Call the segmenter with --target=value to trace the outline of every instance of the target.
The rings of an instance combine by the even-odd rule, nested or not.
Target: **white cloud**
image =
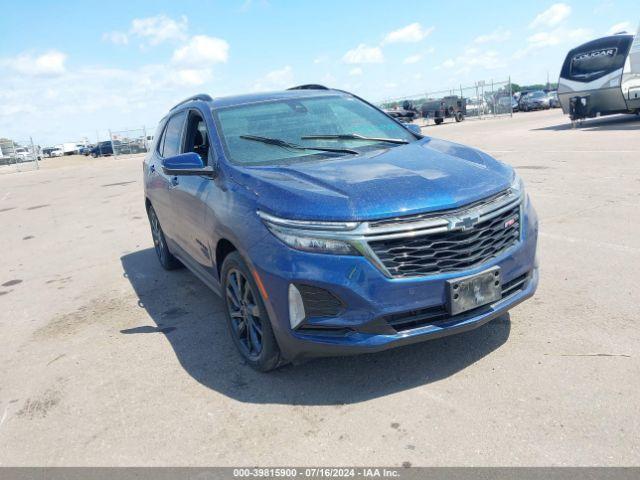
[[[388,33],[384,38],[383,43],[411,43],[418,42],[422,40],[432,33],[435,27],[429,27],[425,29],[420,25],[422,24],[416,22],[408,25],[397,30]]]
[[[173,54],[172,60],[175,64],[185,66],[197,68],[202,68],[217,63],[223,63],[227,61],[228,57],[229,44],[223,39],[201,35],[196,35],[189,40],[185,45],[176,49]]]
[[[352,68],[349,72],[349,76],[359,76],[363,74],[363,72],[362,68],[358,67],[354,67],[356,68]]]
[[[103,33],[102,38],[103,41],[111,43],[118,45],[124,45],[128,44],[128,36],[125,32],[117,31],[107,32]]]
[[[187,17],[183,15],[178,21],[161,14],[151,17],[135,19],[131,22],[130,35],[142,38],[147,39],[150,45],[157,45],[169,40],[174,40],[183,41],[188,37],[186,33],[188,25]]]
[[[321,64],[327,62],[329,59],[330,58],[326,55],[321,55],[317,57],[313,60],[314,65],[315,64]]]
[[[455,73],[460,74],[465,74],[475,70],[485,69],[486,70],[491,70],[506,67],[506,60],[495,51],[491,50],[485,51],[481,51],[474,47],[470,47],[462,54],[455,58],[451,58],[444,61],[437,69],[455,69]]]
[[[474,39],[474,43],[478,44],[493,43],[498,43],[503,42],[507,40],[511,37],[511,32],[501,27],[497,28],[497,29],[490,33],[478,36]]]
[[[529,25],[530,28],[545,27],[553,27],[558,25],[570,15],[571,11],[571,7],[563,2],[554,4],[546,10],[537,15],[533,21]]]
[[[448,59],[444,61],[441,66],[443,68],[450,68],[454,67],[456,63],[455,60],[451,59]]]
[[[625,22],[621,22],[614,25],[609,29],[608,34],[611,35],[621,32],[625,31],[628,32],[633,32],[633,28],[630,22],[626,21]]]
[[[288,65],[280,69],[274,70],[268,73],[254,84],[254,90],[259,91],[272,90],[276,90],[290,87],[293,82],[293,70],[291,66]]]
[[[283,68],[279,70],[275,70],[268,73],[265,78],[270,81],[274,83],[283,85],[287,84],[291,82],[293,77],[293,71],[292,67],[287,65]]]
[[[343,62],[350,64],[382,63],[384,61],[384,57],[382,51],[379,47],[370,47],[364,44],[359,44],[356,48],[348,51],[343,57]]]
[[[212,79],[213,75],[212,70],[208,68],[202,69],[179,69],[175,71],[172,79],[177,85],[192,86],[198,86],[203,84]]]
[[[539,32],[527,38],[528,44],[534,48],[540,48],[557,45],[573,40],[580,40],[589,36],[590,32],[588,29],[576,29],[570,30],[560,29],[556,29],[552,31]]]
[[[538,32],[528,37],[526,47],[515,52],[513,56],[516,59],[520,59],[536,50],[549,47],[566,44],[576,44],[593,36],[591,30],[583,28],[572,29],[558,28],[553,30]]]
[[[56,50],[51,51],[35,56],[28,53],[24,53],[12,58],[7,58],[0,60],[0,64],[5,68],[11,69],[22,75],[31,76],[37,76],[48,77],[59,76],[65,73],[65,62],[68,55]]]
[[[406,57],[403,61],[404,64],[413,64],[417,63],[423,58],[421,54],[416,54],[414,55],[413,55]]]

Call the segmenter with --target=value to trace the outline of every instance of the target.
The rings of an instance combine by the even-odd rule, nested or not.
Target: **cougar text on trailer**
[[[585,118],[618,113],[640,113],[640,30],[638,35],[617,34],[591,41],[571,50],[564,61],[558,84],[558,97],[564,113],[570,115],[571,120],[580,120]]]

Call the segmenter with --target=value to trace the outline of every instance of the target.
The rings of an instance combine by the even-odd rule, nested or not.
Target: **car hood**
[[[284,218],[314,220],[368,220],[455,208],[498,193],[509,187],[513,176],[512,169],[478,150],[433,138],[426,138],[411,144],[378,149],[357,155],[328,160],[302,162],[287,166],[249,167],[237,168],[234,179],[255,195],[259,210]]]

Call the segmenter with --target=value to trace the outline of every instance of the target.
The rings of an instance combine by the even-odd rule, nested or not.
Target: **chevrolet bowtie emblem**
[[[479,221],[479,216],[475,215],[477,216],[472,216],[458,217],[452,220],[451,224],[451,228],[454,229],[467,230],[473,228]]]

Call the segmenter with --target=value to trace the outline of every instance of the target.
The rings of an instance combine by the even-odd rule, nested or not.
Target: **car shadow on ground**
[[[346,357],[317,359],[298,366],[288,365],[267,374],[255,372],[240,359],[228,334],[221,300],[194,276],[185,269],[167,272],[158,265],[154,250],[150,248],[125,255],[121,258],[125,277],[129,280],[139,299],[139,308],[144,308],[155,325],[149,323],[120,331],[122,335],[143,334],[164,335],[172,346],[179,361],[189,375],[207,387],[242,402],[305,405],[336,405],[356,403],[431,383],[453,375],[486,356],[506,342],[510,332],[510,317],[506,315],[469,332],[374,354]]]
[[[561,124],[533,129],[535,131],[562,131],[574,129],[588,131],[605,131],[609,130],[616,131],[640,130],[640,119],[639,115],[625,114],[623,115],[615,115],[591,119],[587,119],[574,127],[567,118],[567,122]]]

